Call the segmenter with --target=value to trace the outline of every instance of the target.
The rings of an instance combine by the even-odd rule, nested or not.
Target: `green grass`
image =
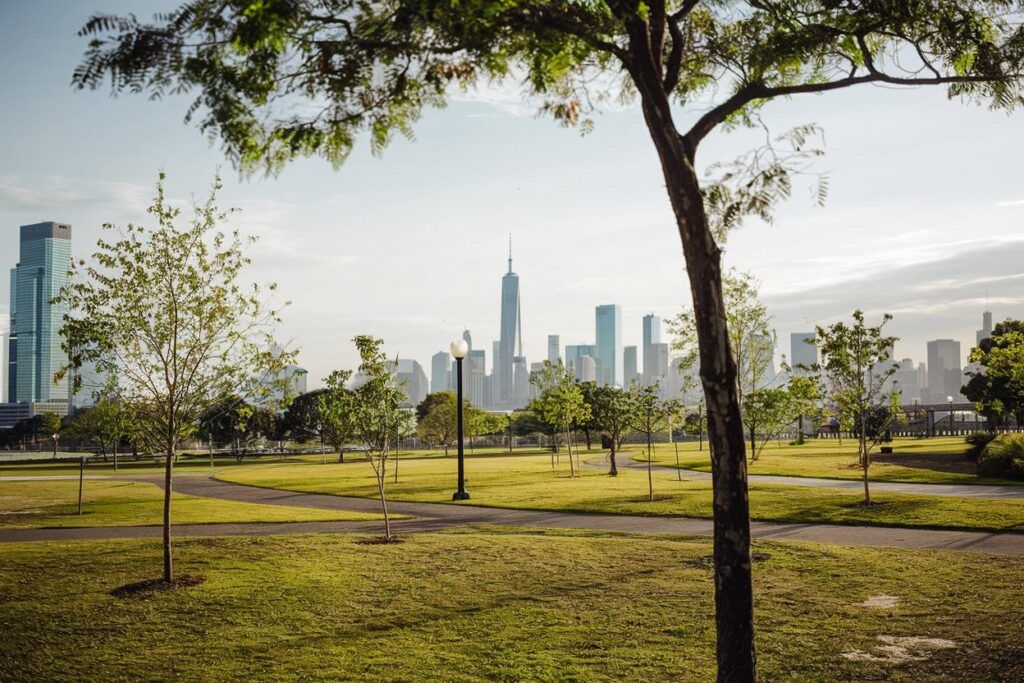
[[[479,456],[466,459],[467,485],[472,497],[470,504],[498,507],[650,515],[670,515],[707,518],[712,515],[711,483],[708,479],[677,481],[675,472],[659,471],[654,472],[656,501],[648,501],[647,472],[620,468],[618,478],[606,477],[605,470],[585,465],[581,475],[570,479],[567,459],[563,456],[557,470],[552,469],[549,456]],[[754,484],[750,487],[751,513],[754,519],[803,523],[810,522],[1001,531],[1024,531],[1024,500],[990,500],[882,493],[873,494],[874,507],[861,506],[862,492],[833,489]],[[222,471],[217,478],[238,483],[297,491],[368,497],[377,497],[376,484],[369,466],[361,462],[323,465],[308,463],[267,464]],[[388,482],[389,497],[398,500],[450,503],[455,482],[456,460],[452,457],[411,459],[401,462],[399,483]],[[584,460],[600,460],[599,452],[582,456]]]
[[[712,680],[714,675],[713,585],[706,541],[609,535],[477,529],[454,533],[411,535],[398,545],[364,546],[343,535],[186,539],[175,542],[178,572],[206,577],[200,585],[133,599],[112,598],[107,592],[120,585],[154,577],[160,568],[159,543],[139,540],[5,545],[0,556],[0,670],[9,681],[230,680],[531,681]],[[757,543],[756,550],[769,554],[755,569],[757,646],[761,680],[1020,680],[1024,675],[1019,586],[1024,585],[1024,561],[971,554]],[[842,655],[855,650],[878,654],[879,636],[913,636],[950,639],[956,646],[904,664],[850,661]],[[859,605],[879,593],[901,598],[896,609],[871,609]]]
[[[17,528],[157,525],[162,523],[163,490],[152,483],[108,480],[85,480],[83,494],[83,515],[77,515],[78,480],[16,481],[0,482],[0,528]],[[175,493],[173,497],[172,518],[175,524],[198,523],[313,521],[349,521],[383,519],[380,515],[342,511],[332,511],[212,499]]]
[[[916,483],[973,484],[997,484],[1022,485],[1020,480],[979,477],[974,473],[974,463],[966,459],[967,445],[962,437],[937,437],[933,438],[896,438],[891,445],[895,452],[891,455],[881,455],[876,447],[869,473],[869,480]],[[845,439],[841,443],[831,439],[808,439],[803,446],[790,445],[786,442],[768,442],[756,461],[749,462],[749,472],[753,474],[848,479],[860,479],[863,473],[857,464],[857,448],[855,440]],[[701,451],[697,442],[678,443],[679,467],[710,473],[710,458],[707,442]],[[656,464],[676,467],[675,445],[657,444],[654,449]],[[638,454],[637,459],[646,458]]]

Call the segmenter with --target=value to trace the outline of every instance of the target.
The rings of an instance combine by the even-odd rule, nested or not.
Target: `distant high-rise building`
[[[548,335],[547,340],[548,345],[547,356],[548,363],[557,364],[560,357],[560,335]]]
[[[637,346],[625,346],[623,353],[623,386],[627,388],[640,381],[640,377],[637,367]]]
[[[397,369],[397,378],[407,398],[402,404],[403,407],[415,407],[425,398],[428,392],[428,381],[425,373],[420,363],[413,359],[399,359]]]
[[[652,383],[649,378],[656,376],[652,354],[653,352],[653,345],[661,343],[661,335],[662,323],[661,318],[652,314],[648,314],[643,317],[642,324],[642,344],[641,351],[643,366],[642,371],[644,384],[647,385]]]
[[[482,350],[470,350],[465,362],[463,370],[465,374],[463,379],[466,398],[475,406],[482,407],[489,403],[487,394],[485,385],[486,373],[486,352]]]
[[[758,384],[757,388],[761,388],[772,385],[780,379],[777,374],[775,362],[775,339],[774,335],[768,334],[754,336],[756,343],[755,348],[762,354],[755,360],[756,366],[763,374],[759,377],[755,378]]]
[[[514,393],[513,360],[515,356],[523,356],[521,333],[521,307],[518,275],[512,271],[511,236],[509,241],[508,272],[502,277],[501,300],[500,340],[499,357],[496,361],[498,380],[498,403],[503,406],[512,402]]]
[[[815,341],[815,332],[798,332],[790,334],[791,342],[791,346],[790,363],[793,368],[794,374],[803,374],[807,372],[801,368],[809,368],[818,362],[818,350]]]
[[[651,371],[650,375],[645,375],[645,380],[651,385],[657,382],[663,382],[668,373],[668,357],[669,351],[667,343],[657,343],[652,345],[651,354]]]
[[[565,367],[568,373],[581,380],[581,358],[586,357],[594,358],[596,355],[596,349],[595,345],[567,345],[565,348]]]
[[[963,382],[960,349],[960,342],[948,339],[932,340],[927,343],[927,350],[928,358],[927,362],[929,403],[945,403],[948,396],[952,396],[955,400],[960,400],[960,392]]]
[[[473,348],[472,339],[470,331],[467,328],[462,334],[464,340],[467,344],[468,350],[472,350]]]
[[[9,316],[6,314],[0,314],[0,403],[7,403],[8,383],[7,379],[8,371],[8,347],[9,325]]]
[[[60,332],[66,307],[50,303],[66,283],[71,263],[71,226],[63,223],[46,222],[21,226],[19,262],[11,272],[11,304],[12,328],[8,369],[9,377],[9,402],[26,402],[67,403],[69,390],[67,377],[55,383],[54,374],[67,363],[67,354],[62,350]]]
[[[621,310],[620,305],[598,305],[595,310],[595,330],[597,374],[597,382],[602,385],[615,385],[621,383],[621,374],[618,367],[618,359],[621,354],[622,341]]]
[[[579,370],[578,379],[583,382],[598,382],[598,365],[593,357],[586,355],[579,358]]]
[[[450,370],[451,358],[449,352],[441,351],[432,356],[431,363],[430,392],[435,393],[445,391],[452,388],[452,379]]]
[[[921,373],[919,367],[915,366],[911,358],[905,358],[900,361],[899,367],[893,376],[894,387],[901,397],[901,403],[904,405],[909,405],[922,398],[922,392]]]
[[[529,373],[526,358],[522,356],[516,356],[513,360],[513,400],[511,408],[516,409],[525,407],[530,397],[530,390]]]
[[[982,340],[990,337],[993,331],[992,314],[989,310],[988,311],[983,312],[983,319],[982,328],[976,331],[976,343],[979,344]]]

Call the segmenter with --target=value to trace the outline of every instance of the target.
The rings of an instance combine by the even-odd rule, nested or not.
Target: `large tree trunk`
[[[609,476],[617,476],[616,450],[615,445],[614,439],[613,438],[609,456],[610,458],[610,467]]]
[[[709,229],[692,153],[675,129],[667,99],[660,94],[660,82],[641,84],[645,120],[659,157],[681,240],[690,288],[699,347],[700,375],[706,401],[713,481],[714,551],[718,681],[753,681],[757,678],[754,639],[749,510],[745,440],[738,393],[736,365],[730,349],[721,282],[720,249]]]

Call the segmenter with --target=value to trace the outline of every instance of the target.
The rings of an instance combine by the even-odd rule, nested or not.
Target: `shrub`
[[[976,462],[980,460],[982,453],[988,444],[996,438],[996,434],[989,432],[972,432],[966,436],[966,442],[970,447],[967,453],[970,458]]]
[[[1019,434],[1002,435],[992,440],[984,449],[978,462],[978,474],[985,476],[997,476],[1019,478],[1024,478],[1024,435]]]

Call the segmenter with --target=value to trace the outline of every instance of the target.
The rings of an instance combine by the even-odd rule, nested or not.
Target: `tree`
[[[591,431],[601,431],[601,428],[596,424],[594,411],[592,410],[589,418],[578,424],[577,427],[583,431],[585,437],[587,450],[590,451],[592,446],[591,437]],[[593,381],[579,382],[584,402],[593,408],[595,400],[595,393],[598,388],[598,384]]]
[[[341,371],[337,370],[330,373],[325,382],[325,389],[318,393],[317,422],[320,426],[323,436],[332,446],[338,454],[339,462],[343,462],[345,446],[352,441],[356,432],[355,418],[356,414],[354,392],[346,387],[352,375],[351,371]]]
[[[324,421],[321,409],[321,397],[326,392],[323,388],[298,395],[289,403],[284,416],[284,423],[286,431],[294,438],[300,440],[313,439],[319,441],[322,451],[327,435],[327,426]]]
[[[442,446],[447,457],[449,448],[457,437],[457,397],[453,391],[443,391],[429,394],[416,406],[417,428],[418,435],[433,446]],[[468,401],[464,400],[464,407],[468,405]]]
[[[276,387],[273,381],[294,355],[277,351],[271,335],[279,313],[265,302],[263,289],[257,285],[243,287],[237,280],[247,262],[238,232],[227,236],[217,228],[227,217],[214,203],[221,183],[217,179],[205,203],[195,206],[195,215],[186,229],[175,227],[180,211],[165,202],[163,173],[150,212],[158,227],[152,228],[131,224],[119,230],[108,224],[103,227],[117,236],[112,242],[101,238],[91,261],[74,261],[69,283],[56,299],[68,307],[62,332],[70,363],[62,372],[93,362],[100,375],[115,378],[118,394],[143,417],[150,443],[160,443],[165,454],[163,522],[163,581],[174,582],[170,533],[173,466],[179,441],[194,433],[199,416],[224,395],[265,396]]]
[[[871,504],[868,477],[871,451],[887,428],[899,415],[899,394],[888,381],[899,365],[891,362],[891,350],[898,338],[883,335],[883,327],[893,316],[884,314],[878,326],[868,326],[861,310],[852,313],[853,323],[849,325],[841,321],[826,327],[816,326],[816,336],[821,359],[813,370],[823,379],[829,395],[841,417],[839,422],[844,423],[844,418],[854,425],[858,438],[858,461],[862,469],[866,506]],[[869,412],[887,408],[889,417],[884,424],[876,425],[872,436],[867,428]]]
[[[742,407],[763,405],[778,394],[769,393],[748,401],[751,395],[765,388],[776,378],[769,373],[772,366],[776,339],[767,308],[759,299],[759,284],[751,274],[733,270],[723,277],[723,292],[730,347],[737,369],[737,395]],[[668,324],[674,336],[672,348],[682,353],[678,369],[689,373],[698,363],[699,353],[698,332],[693,308],[687,308]],[[750,437],[751,459],[755,459],[757,416],[744,409],[740,415]]]
[[[235,459],[240,462],[243,458],[248,448],[260,439],[274,437],[274,417],[272,411],[248,403],[236,394],[223,397],[208,407],[199,417],[197,435],[202,439],[223,444],[228,444]]]
[[[751,461],[757,460],[762,450],[770,439],[791,426],[799,417],[812,411],[815,407],[819,394],[817,386],[811,378],[804,376],[793,376],[784,387],[768,387],[759,389],[747,395],[744,400],[744,415],[751,433]],[[758,429],[762,439],[757,440]]]
[[[720,241],[749,214],[769,221],[778,202],[788,197],[807,151],[800,132],[777,143],[792,153],[761,149],[703,181],[696,160],[702,142],[716,129],[759,124],[759,111],[774,99],[870,84],[893,86],[943,85],[954,98],[991,100],[993,106],[1009,109],[1018,106],[1024,47],[1012,8],[1005,0],[931,0],[849,3],[820,0],[761,0],[757,2],[712,2],[708,0],[459,0],[394,0],[379,3],[317,0],[254,3],[247,0],[192,0],[146,24],[133,17],[92,16],[80,33],[94,37],[72,79],[78,88],[97,88],[109,77],[114,89],[162,94],[198,91],[188,114],[208,135],[219,136],[228,157],[242,169],[277,171],[295,156],[321,155],[336,165],[343,162],[363,132],[377,153],[398,133],[409,136],[424,107],[443,107],[450,89],[486,79],[516,78],[562,125],[592,128],[591,110],[605,101],[636,100],[659,159],[682,248],[694,307],[714,472],[717,660],[720,680],[756,679],[744,429],[722,293]]]
[[[622,443],[636,421],[634,413],[637,403],[630,398],[635,395],[625,390],[609,386],[595,386],[590,393],[591,422],[595,428],[608,437],[611,446],[609,454],[610,465],[609,476],[617,476],[616,454],[621,448]]]
[[[632,429],[645,437],[647,454],[647,466],[649,485],[649,500],[654,502],[653,479],[653,435],[668,428],[668,422],[671,416],[681,412],[681,408],[677,401],[661,401],[658,394],[658,384],[645,387],[633,386],[629,391],[628,399],[631,404],[629,411]]]
[[[543,369],[531,375],[531,381],[540,389],[540,395],[529,402],[529,408],[540,419],[551,427],[555,434],[559,430],[564,430],[569,451],[570,477],[575,477],[575,469],[569,437],[569,427],[573,424],[578,424],[589,419],[590,407],[584,402],[583,393],[579,385],[559,361],[557,365],[545,360]],[[554,445],[557,450],[557,437]]]
[[[385,542],[395,540],[391,533],[386,496],[386,470],[392,442],[394,425],[400,419],[401,405],[407,399],[393,372],[386,356],[380,349],[383,341],[368,335],[360,335],[353,338],[361,359],[359,371],[366,381],[352,391],[354,436],[363,444],[367,458],[375,473],[385,522]]]
[[[969,379],[962,389],[963,396],[976,403],[977,410],[991,421],[1003,421],[1009,416],[1014,416],[1017,425],[1024,424],[1024,320],[1007,320],[996,324],[990,337],[982,340],[970,352],[970,360],[980,366],[977,371],[967,371]]]
[[[58,414],[46,412],[37,416],[40,418],[37,433],[42,433],[47,441],[51,443],[53,457],[56,459],[59,435],[61,428],[61,418]]]

